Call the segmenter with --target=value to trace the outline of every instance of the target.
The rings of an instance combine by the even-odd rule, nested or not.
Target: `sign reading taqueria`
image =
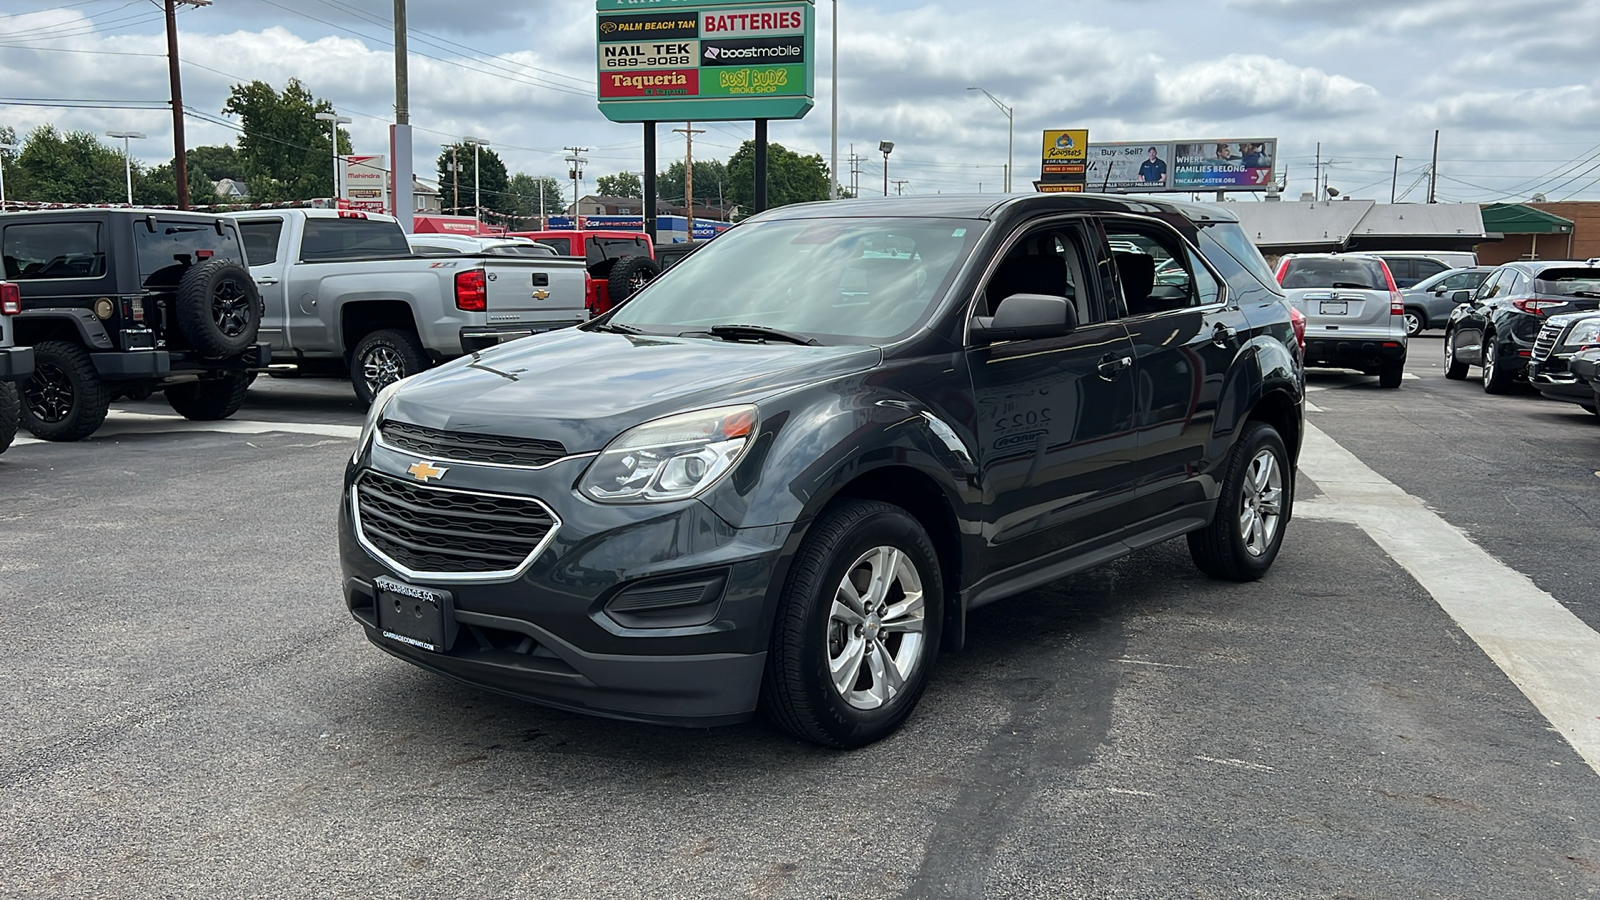
[[[713,121],[802,118],[812,106],[814,89],[814,9],[812,0],[597,0],[597,65],[599,109],[609,119],[620,123],[676,120]]]

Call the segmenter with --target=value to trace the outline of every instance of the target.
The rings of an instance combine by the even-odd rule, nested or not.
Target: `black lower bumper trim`
[[[13,347],[11,348],[0,348],[0,381],[15,381],[25,379],[32,374],[34,367],[34,352],[32,347]]]

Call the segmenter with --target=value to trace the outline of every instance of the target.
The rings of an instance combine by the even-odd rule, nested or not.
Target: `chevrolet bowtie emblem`
[[[539,289],[534,291],[532,295],[534,299],[541,301],[548,299],[550,295],[549,291],[543,289]]]
[[[431,462],[420,461],[407,469],[408,473],[418,480],[425,483],[440,479],[448,472],[448,468],[434,466]]]

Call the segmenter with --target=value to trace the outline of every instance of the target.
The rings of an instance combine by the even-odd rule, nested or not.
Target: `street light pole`
[[[107,137],[124,139],[125,148],[125,175],[127,190],[127,202],[129,206],[133,206],[133,199],[131,179],[130,139],[146,139],[146,134],[139,132],[106,132]]]
[[[331,130],[333,175],[332,190],[334,207],[338,209],[338,202],[342,196],[342,192],[340,188],[340,156],[337,144],[337,133],[339,125],[352,123],[350,118],[337,115],[336,112],[320,112],[315,114],[315,119],[329,122]]]
[[[1391,190],[1391,206],[1396,202],[1396,193],[1398,173],[1398,163],[1404,157],[1397,155],[1394,158],[1394,172],[1392,177]]]
[[[479,160],[481,148],[490,144],[488,140],[478,137],[468,136],[463,139],[465,143],[473,145],[474,149],[474,196],[475,218],[480,233],[482,229],[481,204],[481,187],[479,178],[480,172]]]
[[[838,200],[838,32],[838,0],[833,0],[832,9],[832,58],[830,82],[831,94],[831,146],[829,200]]]
[[[894,142],[888,141],[880,141],[879,148],[884,160],[883,173],[884,182],[883,187],[883,196],[888,197],[887,190],[889,181],[888,176],[888,163],[889,155],[895,146]]]
[[[1012,185],[1011,174],[1014,169],[1014,107],[1007,105],[985,89],[978,87],[967,87],[968,91],[979,91],[991,100],[1008,118],[1008,159],[1003,187],[1008,194],[1012,191]]]

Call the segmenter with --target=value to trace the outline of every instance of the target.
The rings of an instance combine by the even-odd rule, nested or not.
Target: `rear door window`
[[[305,230],[302,240],[300,259],[304,262],[320,262],[363,259],[380,259],[412,256],[412,252],[403,231],[396,222],[342,217],[337,218],[325,217],[308,217],[305,221]]]
[[[275,219],[248,220],[240,222],[239,226],[249,265],[255,266],[276,263],[278,256],[278,248],[284,221]]]
[[[0,249],[6,280],[34,280],[99,278],[105,274],[104,233],[99,223],[48,222],[10,225],[5,227]]]
[[[564,237],[548,237],[536,239],[538,243],[551,247],[558,255],[569,256],[574,255],[572,252],[572,243],[570,238]]]
[[[1425,279],[1448,270],[1449,267],[1440,262],[1430,259],[1418,259],[1413,261],[1415,269],[1414,276],[1419,280]]]
[[[1383,265],[1379,260],[1352,258],[1296,258],[1289,260],[1282,284],[1285,289],[1303,289],[1340,288],[1387,291],[1388,283],[1383,271]]]
[[[1150,224],[1107,217],[1103,222],[1115,269],[1129,314],[1139,315],[1213,304],[1219,301],[1220,283],[1175,233]]]

